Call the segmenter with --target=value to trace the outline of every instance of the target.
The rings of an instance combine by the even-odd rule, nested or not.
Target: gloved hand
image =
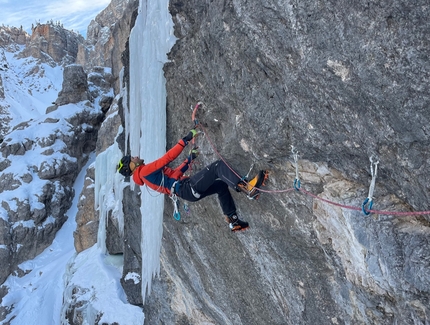
[[[186,144],[194,138],[198,133],[195,129],[192,129],[183,139]]]
[[[190,149],[190,153],[188,157],[188,161],[190,162],[197,158],[199,154],[198,147],[194,147],[191,151]]]

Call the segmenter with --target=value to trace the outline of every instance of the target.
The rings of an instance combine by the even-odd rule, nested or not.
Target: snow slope
[[[122,257],[107,255],[103,242],[105,237],[104,222],[100,221],[99,243],[76,256],[73,244],[73,232],[76,227],[75,219],[79,194],[83,186],[86,168],[83,168],[75,184],[76,198],[67,214],[69,218],[57,235],[52,245],[36,258],[19,266],[28,273],[20,278],[17,274],[9,276],[4,285],[8,287],[8,293],[3,299],[1,305],[11,311],[0,324],[62,324],[66,322],[67,312],[64,299],[71,297],[71,292],[64,292],[66,286],[70,289],[73,285],[89,289],[81,298],[92,303],[86,308],[84,324],[94,323],[143,324],[144,316],[141,308],[128,304],[120,282],[122,271]],[[173,24],[168,9],[168,1],[140,0],[139,13],[130,41],[130,59],[132,67],[140,67],[131,71],[131,107],[127,120],[132,153],[143,157],[150,162],[165,153],[166,92],[162,67],[167,58],[166,54],[174,43]],[[7,128],[4,124],[3,134],[7,133],[11,128],[26,120],[44,118],[46,109],[56,98],[62,83],[62,68],[36,64],[33,59],[16,59],[13,53],[1,52],[0,56],[8,68],[0,70],[6,97],[0,101],[2,121],[9,120]],[[161,247],[163,204],[163,196],[153,197],[152,193],[143,190],[142,201],[142,229],[143,275],[131,274],[126,276],[143,281],[143,297],[150,291],[151,278],[159,272],[159,256]],[[105,182],[110,177],[99,172],[110,169],[113,162],[117,162],[122,154],[115,145],[96,158],[92,156],[87,166],[92,163],[96,165],[96,188],[97,206],[102,217],[106,211],[120,208],[112,202],[119,202],[111,194],[120,192],[120,178]],[[13,133],[25,138],[27,128]],[[35,154],[31,159],[42,159]],[[80,105],[71,105],[78,110]],[[101,319],[96,318],[102,313]]]
[[[10,312],[0,324],[59,324],[65,319],[66,311],[64,307],[65,285],[76,284],[83,287],[93,288],[92,296],[97,297],[95,307],[104,314],[100,321],[108,323],[125,321],[129,324],[143,324],[143,314],[140,308],[128,304],[120,283],[122,272],[121,258],[108,256],[97,245],[77,256],[74,247],[73,232],[76,228],[75,218],[77,211],[78,198],[83,186],[86,169],[90,164],[95,162],[95,154],[80,173],[74,187],[76,194],[72,206],[67,213],[68,219],[56,236],[51,246],[33,260],[27,261],[18,266],[26,273],[23,277],[16,274],[10,275],[3,285],[9,291],[0,304]],[[16,58],[14,53],[3,52],[1,66],[8,67],[1,70],[5,96],[1,103],[10,128],[29,120],[33,120],[26,125],[6,134],[6,139],[12,138],[9,142],[20,142],[26,139],[44,139],[57,132],[67,133],[70,127],[65,119],[89,107],[79,103],[45,114],[45,110],[56,98],[62,84],[62,66],[51,67],[44,64],[40,65],[33,58],[23,59]],[[62,157],[59,152],[65,144],[58,140],[51,147],[57,153],[50,156],[43,155],[39,152],[47,149],[36,146],[15,159],[13,164],[4,171],[11,172],[17,177],[27,171],[26,165],[42,166],[42,162]],[[0,193],[0,200],[8,202],[11,207],[15,199],[23,200],[28,199],[38,204],[37,199],[31,200],[32,196],[39,193],[45,182],[34,174],[32,183]],[[42,129],[40,125],[47,117],[58,119],[58,123],[44,123]],[[7,220],[7,213],[0,207],[0,217]],[[89,321],[95,320],[97,313],[87,315]],[[33,227],[32,219],[24,226]],[[33,203],[31,208],[38,208]],[[48,218],[46,222],[53,221]],[[94,299],[90,299],[94,305]]]
[[[47,107],[51,105],[56,100],[58,93],[61,89],[63,76],[63,67],[59,66],[52,67],[47,64],[39,64],[35,58],[18,58],[19,53],[23,48],[22,46],[18,52],[8,52],[0,48],[0,59],[1,65],[0,74],[3,85],[5,98],[0,98],[0,116],[2,120],[2,126],[0,129],[0,137],[6,133],[12,128],[21,122],[39,118],[45,114]],[[4,120],[9,120],[8,125],[3,124]]]

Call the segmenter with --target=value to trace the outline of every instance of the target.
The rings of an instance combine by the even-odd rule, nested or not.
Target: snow
[[[54,324],[62,324],[65,320],[68,304],[72,296],[72,290],[83,290],[77,299],[83,304],[81,309],[85,324],[103,323],[143,324],[144,316],[142,309],[128,303],[120,282],[123,269],[122,256],[108,256],[105,245],[107,215],[110,210],[116,218],[123,231],[122,193],[125,186],[135,187],[133,183],[126,183],[119,173],[112,173],[112,169],[123,155],[116,143],[95,158],[93,153],[74,184],[75,196],[71,207],[67,213],[68,218],[51,245],[35,258],[18,265],[26,274],[20,277],[16,274],[11,274],[3,285],[9,289],[0,305],[11,311],[0,324]],[[13,54],[0,49],[0,58],[5,58],[8,69],[0,70],[6,97],[0,100],[0,106],[7,109],[12,119],[8,124],[5,140],[11,143],[24,143],[30,139],[45,144],[26,151],[24,155],[7,157],[15,162],[2,171],[2,175],[12,174],[14,178],[21,178],[30,172],[31,182],[9,191],[0,192],[1,200],[11,208],[16,208],[18,200],[27,200],[32,204],[32,209],[41,208],[35,195],[46,183],[27,167],[57,164],[57,159],[65,159],[63,155],[45,156],[42,151],[52,148],[58,152],[65,144],[61,141],[51,142],[49,135],[60,131],[66,133],[70,128],[66,118],[86,108],[81,104],[69,104],[46,115],[46,109],[56,99],[62,84],[62,68],[38,64],[32,59],[19,59]],[[173,34],[173,23],[169,13],[167,0],[140,0],[138,16],[130,38],[130,109],[124,108],[130,146],[127,150],[134,155],[139,155],[147,161],[154,161],[166,152],[166,97],[163,65],[167,60],[167,54],[175,41]],[[142,292],[143,298],[150,293],[152,277],[159,275],[164,197],[142,189],[142,274],[128,273],[124,278],[133,280],[135,284],[142,282]],[[79,203],[79,195],[84,185],[86,169],[93,163],[96,168],[95,207],[100,213],[99,231],[96,245],[77,255],[74,246],[73,233],[76,228],[75,218]],[[8,220],[6,211],[0,204],[0,218]],[[34,223],[30,220],[18,222],[26,227],[34,227]],[[10,131],[13,127],[30,120],[29,124]],[[52,123],[42,123],[48,118],[58,122]],[[53,222],[54,217],[48,217],[46,223]],[[0,245],[0,249],[7,249],[6,245]],[[126,102],[128,93],[123,93]],[[56,191],[64,191],[58,187]]]
[[[125,282],[126,281],[131,279],[136,284],[140,283],[141,279],[140,275],[138,273],[134,272],[129,272],[124,278]]]
[[[46,64],[37,64],[37,60],[33,58],[17,58],[18,52],[12,53],[0,49],[0,58],[3,57],[2,66],[6,65],[7,69],[0,70],[0,74],[3,81],[3,85],[5,94],[5,99],[0,99],[0,105],[9,106],[9,113],[12,118],[11,126],[13,127],[23,121],[39,118],[45,114],[47,106],[50,106],[52,102],[56,100],[58,93],[62,88],[63,68],[59,66],[52,67]],[[20,46],[20,50],[24,49]]]
[[[75,254],[72,234],[76,226],[75,217],[77,210],[77,201],[78,195],[76,195],[71,208],[67,214],[69,218],[63,226],[57,233],[54,241],[51,246],[45,249],[43,253],[39,255],[34,259],[23,263],[19,266],[23,271],[31,271],[24,276],[20,277],[13,275],[9,276],[4,285],[8,287],[9,292],[3,299],[2,306],[13,306],[12,312],[7,317],[4,322],[11,320],[10,324],[59,324],[61,307],[64,287],[63,278],[68,262]],[[83,180],[86,168],[81,171],[75,184],[75,189],[78,194],[83,186]]]
[[[4,322],[11,320],[9,324],[60,324],[60,320],[65,318],[65,305],[63,301],[64,290],[66,281],[70,289],[75,285],[85,288],[92,288],[91,296],[82,296],[81,299],[88,298],[95,313],[87,313],[88,324],[94,324],[97,316],[97,311],[106,310],[99,322],[104,323],[125,322],[122,324],[143,324],[143,314],[140,308],[127,303],[120,281],[122,270],[121,257],[108,256],[95,245],[77,256],[74,248],[73,237],[73,232],[76,228],[75,216],[77,212],[79,195],[76,195],[71,208],[67,214],[69,218],[57,234],[55,239],[51,246],[33,260],[22,263],[19,267],[24,271],[30,272],[22,277],[11,275],[4,284],[9,288],[9,293],[3,298],[2,306],[15,306]],[[76,193],[80,193],[83,187],[86,169],[95,159],[93,154],[85,169],[83,168],[74,186]],[[68,291],[66,296],[71,296]]]
[[[95,168],[95,209],[99,210],[100,216],[97,242],[99,247],[103,253],[106,253],[106,224],[109,211],[113,211],[112,215],[117,218],[120,231],[123,231],[123,220],[122,197],[124,187],[127,186],[122,175],[118,173],[112,174],[112,166],[116,166],[122,155],[117,143],[116,142],[106,150],[97,156]],[[121,129],[117,132],[122,133]]]

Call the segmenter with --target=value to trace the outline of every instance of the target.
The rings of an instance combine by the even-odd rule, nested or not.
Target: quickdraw
[[[179,211],[179,200],[176,194],[172,194],[171,196],[170,194],[170,199],[172,199],[174,206],[174,211],[173,216],[175,220],[180,221],[181,219],[181,215]]]
[[[296,191],[299,191],[300,189],[301,183],[300,183],[298,167],[298,152],[293,145],[292,147],[291,145],[292,150],[291,151],[293,155],[295,166],[296,177],[295,178],[293,184],[293,186]]]
[[[362,210],[365,215],[369,215],[371,213],[370,210],[372,210],[373,202],[373,194],[375,186],[376,179],[377,173],[377,169],[379,162],[379,161],[374,162],[373,160],[373,156],[371,156],[369,160],[370,160],[370,169],[372,178],[371,183],[369,189],[368,197],[365,199],[362,205]],[[368,209],[366,209],[366,204],[369,204]]]

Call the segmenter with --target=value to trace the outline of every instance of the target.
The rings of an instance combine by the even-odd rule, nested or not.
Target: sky
[[[110,0],[54,0],[0,0],[0,24],[7,26],[19,27],[22,26],[26,31],[30,33],[32,24],[41,23],[45,23],[52,20],[55,22],[60,21],[65,29],[77,31],[86,38],[87,27],[93,18],[100,12],[108,6]]]

